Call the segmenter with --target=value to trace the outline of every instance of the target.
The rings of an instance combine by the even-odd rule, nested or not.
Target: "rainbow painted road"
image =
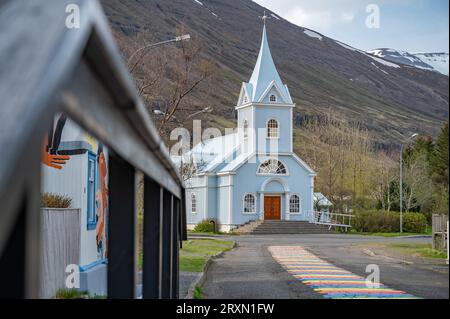
[[[377,287],[370,287],[366,282],[366,278],[354,274],[350,272],[337,267],[319,258],[305,249],[301,246],[270,246],[269,250],[275,260],[289,273],[294,277],[310,287],[328,299],[416,299],[416,297],[403,291],[391,289],[381,284]]]

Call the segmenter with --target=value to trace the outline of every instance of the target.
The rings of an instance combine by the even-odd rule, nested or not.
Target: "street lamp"
[[[186,34],[184,35],[178,36],[172,39],[152,44],[146,45],[137,50],[132,54],[128,60],[128,64],[131,62],[136,55],[144,50],[152,48],[157,46],[174,42],[187,41],[191,39],[191,38],[190,34]],[[135,68],[145,55],[144,53],[138,60],[130,71],[131,74]]]
[[[415,133],[414,133],[401,144],[400,164],[400,190],[400,233],[403,233],[403,152],[405,143],[419,136],[419,134]]]
[[[179,125],[182,125],[191,118],[198,115],[203,114],[210,113],[214,110],[213,108],[208,106],[208,107],[205,108],[189,115],[184,119],[185,120],[180,121],[174,116],[172,114],[172,119],[176,121]],[[166,116],[167,114],[166,112],[159,110],[153,110],[153,114],[160,116]]]

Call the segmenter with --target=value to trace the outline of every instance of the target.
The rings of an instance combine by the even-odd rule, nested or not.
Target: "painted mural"
[[[78,204],[82,207],[72,207],[83,209],[87,208],[89,211],[92,204],[95,216],[95,228],[87,228],[87,232],[95,230],[95,242],[97,253],[97,258],[102,259],[106,258],[108,253],[108,234],[107,230],[108,210],[108,160],[107,149],[93,137],[88,134],[72,121],[62,114],[56,116],[47,134],[42,143],[42,151],[41,160],[42,164],[56,171],[74,170],[74,175],[86,176],[86,180],[83,183],[83,187],[79,189],[79,195],[86,194],[86,201],[89,201],[91,197],[87,190],[90,182],[93,182],[94,194],[92,200],[96,202],[91,204],[83,203]],[[71,159],[73,160],[78,157],[85,158],[87,162],[91,156],[95,159],[95,166],[92,171],[85,175],[82,167],[68,165]],[[65,190],[63,186],[60,190],[61,195],[65,195]],[[90,180],[90,174],[94,175],[93,181]]]
[[[61,115],[56,122],[56,125],[53,124],[51,128],[48,133],[48,136],[44,138],[42,145],[41,159],[41,163],[52,168],[61,170],[68,160],[70,160],[70,156],[66,155],[57,155],[58,150],[61,140],[62,132],[64,128],[67,118],[63,115]]]
[[[106,222],[107,218],[108,199],[107,178],[107,163],[105,154],[103,151],[103,147],[100,143],[99,147],[97,160],[98,162],[98,175],[97,177],[100,182],[97,188],[96,199],[96,208],[97,224],[96,229],[97,249],[100,254],[103,258],[107,258],[108,249],[107,230],[107,226]]]

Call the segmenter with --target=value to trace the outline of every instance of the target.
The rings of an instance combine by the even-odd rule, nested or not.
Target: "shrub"
[[[210,219],[208,220],[203,220],[195,226],[194,230],[193,230],[194,232],[207,233],[213,233],[216,231],[215,227],[216,223],[214,220]]]
[[[67,208],[71,207],[72,199],[67,196],[60,195],[49,193],[44,193],[42,194],[41,195],[41,207],[46,208]]]
[[[426,231],[427,223],[427,219],[425,215],[420,213],[404,213],[403,216],[403,229],[405,232],[416,233],[423,233]]]
[[[376,211],[357,211],[352,222],[353,229],[358,232],[381,233],[394,233],[400,231],[400,215],[398,212]],[[425,215],[418,213],[403,213],[403,232],[420,233],[425,232],[427,223]]]

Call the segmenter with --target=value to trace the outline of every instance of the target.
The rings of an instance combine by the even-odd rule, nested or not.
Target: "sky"
[[[294,24],[314,30],[334,39],[341,41],[359,49],[368,50],[379,48],[390,48],[407,51],[412,53],[419,52],[449,52],[449,0],[252,0],[269,9]],[[376,9],[372,6],[367,13],[368,6],[374,4],[379,10],[379,24],[377,28]],[[366,23],[369,18],[370,22],[370,29]],[[271,23],[277,23],[274,18]]]

